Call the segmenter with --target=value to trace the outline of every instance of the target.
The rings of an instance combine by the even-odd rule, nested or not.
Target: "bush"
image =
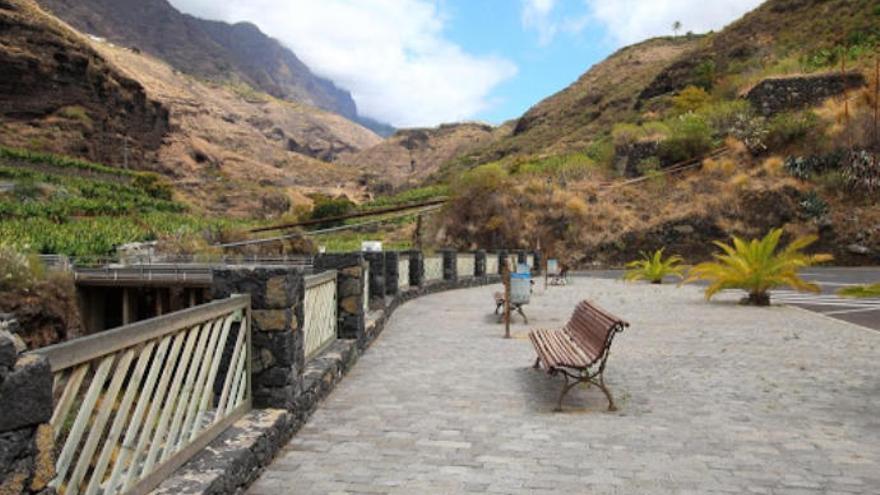
[[[807,111],[808,112],[788,113],[783,113],[775,115],[770,119],[766,139],[766,144],[769,149],[776,150],[801,142],[819,127],[820,121],[818,117],[815,113]]]
[[[661,142],[657,153],[664,164],[671,164],[686,161],[703,155],[712,149],[713,144],[712,137],[712,132],[709,126],[701,116],[694,114],[687,114],[673,120],[670,125],[671,133],[668,138]]]
[[[643,135],[643,129],[637,125],[629,123],[619,123],[614,125],[611,135],[612,135],[613,142],[616,147],[623,147],[628,146],[638,141]]]
[[[785,160],[784,167],[789,174],[801,180],[805,180],[839,169],[845,158],[845,153],[840,150],[825,154],[806,156],[790,156]]]
[[[145,172],[139,172],[134,178],[132,182],[132,186],[141,189],[153,198],[170,201],[173,195],[173,189],[170,183],[164,178],[155,173]]]
[[[829,204],[815,191],[808,191],[803,197],[800,202],[801,207],[807,217],[813,219],[817,219],[825,216],[829,211]]]
[[[703,88],[691,85],[686,87],[676,95],[672,97],[672,102],[675,109],[678,113],[687,113],[697,111],[707,106],[711,101],[711,96]]]
[[[723,101],[712,104],[705,107],[699,112],[713,130],[716,136],[725,136],[733,133],[737,126],[743,119],[747,119],[753,116],[753,112],[749,102],[741,99],[729,101]]]
[[[789,287],[799,291],[820,292],[819,286],[805,281],[798,276],[800,269],[816,264],[833,260],[832,256],[827,254],[809,255],[801,252],[817,240],[817,236],[805,236],[794,240],[785,249],[777,250],[783,231],[775,228],[762,239],[754,239],[748,242],[734,236],[732,246],[718,241],[713,244],[722,249],[722,253],[714,255],[715,261],[702,263],[692,268],[686,281],[706,280],[711,284],[705,291],[706,298],[710,299],[720,291],[728,289],[742,289],[749,293],[745,303],[764,306],[770,303],[769,291],[779,287]]]
[[[22,250],[17,249],[8,244],[0,243],[0,291],[23,289],[29,288],[39,280],[43,278],[45,274],[42,264],[38,258],[34,255],[25,254]]]
[[[351,212],[356,205],[347,198],[338,198],[318,197],[315,201],[315,205],[311,212],[310,217],[311,220],[317,220],[336,217],[343,216]],[[319,224],[319,227],[324,228],[340,225],[343,221],[334,221]]]
[[[851,152],[842,173],[844,179],[849,189],[854,191],[872,194],[880,191],[880,161],[877,156],[867,151],[864,150]]]

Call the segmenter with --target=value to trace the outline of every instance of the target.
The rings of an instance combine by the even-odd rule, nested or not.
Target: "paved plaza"
[[[251,489],[250,494],[400,493],[623,494],[789,494],[880,493],[880,333],[804,310],[787,307],[753,308],[736,305],[739,294],[726,295],[708,304],[697,287],[654,286],[599,279],[576,278],[571,286],[537,290],[527,308],[530,326],[515,318],[513,339],[505,340],[493,314],[492,287],[452,291],[413,300],[397,310],[379,338]],[[606,412],[607,402],[599,389],[578,388],[567,396],[564,413],[552,413],[562,380],[531,368],[535,354],[525,334],[529,328],[562,326],[577,301],[588,297],[633,324],[613,344],[606,377],[620,409],[614,413]]]

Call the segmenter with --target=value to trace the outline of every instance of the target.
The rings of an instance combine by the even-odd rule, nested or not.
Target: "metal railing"
[[[304,312],[303,330],[304,334],[304,351],[306,359],[311,358],[337,339],[337,285],[336,271],[332,270],[320,274],[305,277]]]
[[[210,286],[213,280],[213,269],[191,265],[140,265],[138,266],[106,266],[102,268],[76,268],[74,272],[74,279],[78,284],[95,285],[164,285],[169,284],[199,286]]]
[[[457,254],[457,274],[459,278],[473,277],[475,273],[475,254]]]
[[[439,256],[428,256],[424,258],[424,277],[425,281],[434,281],[443,279],[443,259]]]
[[[495,275],[499,273],[499,258],[497,254],[488,253],[486,256],[486,260],[485,271],[486,275]]]
[[[239,295],[34,351],[48,358],[54,375],[53,393],[56,398],[51,423],[59,452],[56,462],[56,475],[50,485],[63,495],[132,493],[141,494],[149,492],[251,408],[250,362],[251,358],[250,295]]]
[[[410,261],[408,257],[404,256],[398,259],[398,289],[404,289],[409,287],[410,283]]]

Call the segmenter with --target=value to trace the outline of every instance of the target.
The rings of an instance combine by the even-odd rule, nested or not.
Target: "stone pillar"
[[[228,267],[213,270],[212,299],[222,299],[238,293],[251,294],[252,314],[252,347],[253,397],[254,407],[293,409],[294,400],[301,387],[305,360],[301,325],[304,318],[304,280],[302,271],[291,267]]]
[[[541,275],[543,272],[543,257],[541,252],[533,252],[534,259],[533,257],[533,263],[532,272],[536,275]]]
[[[353,253],[343,253],[321,254],[314,259],[314,267],[317,272],[333,269],[337,270],[337,312],[339,321],[337,329],[338,338],[355,340],[360,344],[365,341],[365,315],[363,309],[363,303],[364,283],[369,283],[363,279],[365,264],[364,256],[359,252]]]
[[[403,275],[398,273],[399,267],[399,253],[394,251],[385,252],[385,295],[393,296],[397,294],[399,290],[399,277]]]
[[[421,287],[424,282],[424,254],[420,251],[411,251],[409,254],[410,258],[409,273],[411,287]]]
[[[18,336],[5,330],[0,330],[0,418],[0,494],[15,494],[56,493],[47,486],[55,474],[55,448],[53,431],[49,423],[53,410],[53,397],[52,393],[53,377],[48,360],[44,357],[23,353],[26,347]]]
[[[447,249],[441,250],[443,262],[443,280],[446,281],[456,282],[458,280],[457,267],[457,253],[455,250]]]
[[[362,254],[369,265],[370,300],[369,305],[370,309],[384,309],[385,305],[385,292],[386,288],[385,271],[385,253],[381,252],[366,252]]]
[[[487,254],[485,250],[479,250],[475,252],[475,270],[474,277],[486,277],[486,262]]]
[[[523,250],[519,250],[515,253],[517,253],[517,263],[527,263],[527,252]]]

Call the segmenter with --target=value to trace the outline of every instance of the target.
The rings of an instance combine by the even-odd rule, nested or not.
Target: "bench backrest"
[[[630,326],[627,322],[607,312],[589,301],[585,300],[577,305],[570,319],[564,328],[571,337],[588,356],[594,364],[605,357],[615,334]]]

